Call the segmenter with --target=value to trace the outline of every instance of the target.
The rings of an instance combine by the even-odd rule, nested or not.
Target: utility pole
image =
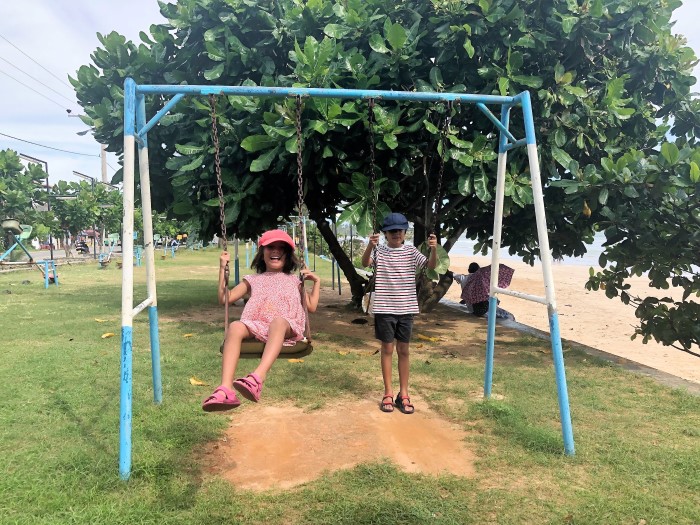
[[[101,174],[103,184],[108,184],[107,175],[107,165],[106,148],[106,144],[101,144]]]

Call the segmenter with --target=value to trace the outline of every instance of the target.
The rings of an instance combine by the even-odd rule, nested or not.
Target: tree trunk
[[[355,308],[360,308],[362,303],[362,298],[365,292],[365,286],[368,280],[358,274],[352,262],[340,245],[328,222],[324,219],[317,217],[311,217],[316,223],[318,230],[328,245],[330,251],[349,283],[352,296],[351,303]]]
[[[436,283],[429,279],[421,272],[417,285],[418,301],[421,313],[431,312],[450,287],[453,281],[453,275],[451,271],[445,274],[440,276],[439,281]]]

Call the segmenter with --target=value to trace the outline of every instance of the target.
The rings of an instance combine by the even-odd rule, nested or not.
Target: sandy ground
[[[231,417],[232,424],[220,440],[210,444],[204,452],[203,463],[207,472],[218,475],[230,481],[236,488],[253,490],[286,489],[313,480],[325,472],[351,468],[360,463],[389,460],[407,472],[434,474],[445,472],[464,477],[473,477],[475,456],[464,444],[465,433],[457,426],[441,419],[425,409],[410,416],[402,414],[397,410],[389,414],[381,412],[376,401],[360,400],[349,404],[345,403],[310,412],[291,406],[247,406]],[[414,403],[425,406],[415,394]]]
[[[630,340],[636,321],[633,307],[625,305],[618,299],[608,299],[603,291],[587,291],[584,286],[588,278],[588,266],[554,263],[553,268],[556,299],[560,323],[560,330],[562,338],[581,343],[592,347],[700,384],[700,358],[651,341],[644,345],[640,339]],[[547,310],[544,305],[508,296],[501,296],[501,307],[513,313],[518,322],[549,332]],[[501,262],[515,269],[510,289],[544,297],[544,290],[541,266],[537,265],[533,267],[521,262],[507,260]],[[481,265],[490,265],[490,257],[451,257],[451,270],[457,273],[466,273],[468,264],[474,260]],[[648,287],[648,281],[642,276],[631,281],[633,292],[643,295]],[[458,301],[461,291],[458,284],[454,283],[446,295],[447,299]]]

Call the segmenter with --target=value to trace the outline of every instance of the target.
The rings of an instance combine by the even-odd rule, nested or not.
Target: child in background
[[[203,401],[202,408],[206,411],[220,411],[232,409],[241,404],[233,388],[248,400],[257,402],[268,372],[284,346],[291,346],[303,338],[306,320],[306,314],[301,301],[301,283],[296,275],[291,274],[300,266],[294,251],[295,243],[287,233],[281,230],[269,230],[262,235],[259,242],[259,249],[250,266],[258,273],[245,276],[229,293],[229,304],[234,303],[248,293],[250,297],[244,308],[240,320],[232,322],[228,329],[223,348],[222,373],[221,383],[210,396]],[[244,378],[234,379],[236,368],[239,361],[242,341],[250,336],[266,343],[258,368]],[[303,279],[313,281],[313,288],[310,294],[305,291],[308,312],[314,312],[318,305],[320,290],[320,278],[307,269],[302,269]],[[223,305],[225,298],[225,285],[224,270],[231,256],[224,251],[220,257],[218,301]]]
[[[372,234],[369,238],[369,243],[362,257],[362,265],[367,266],[375,266],[375,288],[371,312],[375,319],[375,337],[381,341],[381,366],[384,385],[384,394],[380,406],[383,412],[393,412],[394,404],[405,414],[412,414],[415,410],[408,393],[409,369],[409,345],[414,314],[419,313],[416,291],[416,272],[427,263],[427,268],[434,269],[437,264],[437,241],[435,235],[429,235],[428,242],[431,251],[429,260],[413,246],[404,244],[408,222],[405,216],[399,213],[391,213],[383,221],[381,230],[384,232],[387,244],[378,246],[379,234]],[[392,368],[394,340],[396,340],[400,392],[394,401],[392,383]]]

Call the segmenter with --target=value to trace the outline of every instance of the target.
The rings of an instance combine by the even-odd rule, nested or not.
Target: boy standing
[[[383,221],[381,229],[385,235],[386,245],[379,245],[379,233],[373,234],[369,237],[369,243],[362,257],[362,265],[367,266],[374,265],[375,290],[371,312],[375,319],[375,337],[381,341],[381,365],[384,384],[384,395],[380,407],[383,412],[392,412],[394,404],[406,415],[415,412],[408,393],[409,365],[409,343],[412,331],[413,315],[419,313],[416,291],[415,273],[427,263],[428,269],[434,269],[437,264],[437,240],[434,234],[429,235],[428,242],[431,251],[429,260],[413,246],[404,244],[408,222],[405,216],[399,213],[390,213]],[[400,392],[394,402],[392,386],[392,359],[394,340],[396,340]]]

